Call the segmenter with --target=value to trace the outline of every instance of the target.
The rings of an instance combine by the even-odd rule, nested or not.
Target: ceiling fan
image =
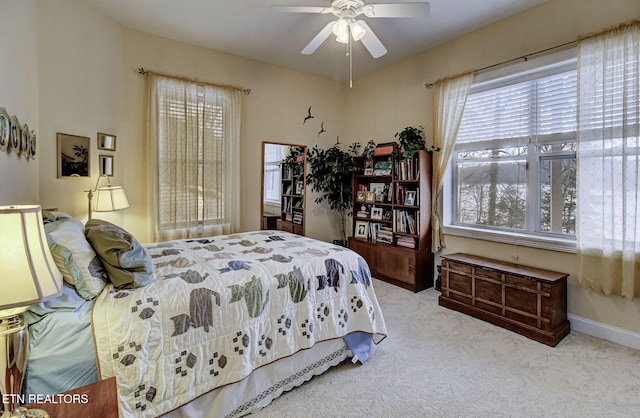
[[[363,15],[370,18],[405,18],[426,16],[429,12],[429,3],[424,1],[408,3],[374,4],[365,4],[363,0],[333,0],[330,7],[314,6],[271,6],[272,11],[283,12],[327,14],[331,13],[339,18],[338,20],[329,22],[309,43],[300,53],[305,54],[313,54],[322,43],[333,33],[338,42],[350,44],[350,40],[361,41],[373,58],[378,58],[386,54],[387,50],[364,20],[356,20],[356,17]]]

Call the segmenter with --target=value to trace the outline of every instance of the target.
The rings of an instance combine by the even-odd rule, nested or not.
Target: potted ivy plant
[[[351,158],[356,155],[360,145],[356,143],[351,145],[348,152],[341,149],[337,143],[326,150],[316,146],[307,151],[307,161],[310,167],[306,180],[307,185],[311,186],[311,190],[320,194],[315,200],[315,204],[327,203],[331,209],[340,215],[340,228],[342,235],[342,245],[344,245],[346,238],[345,222],[352,209],[352,187],[351,174],[356,169]]]
[[[413,156],[414,153],[419,150],[427,150],[424,134],[424,129],[422,126],[414,127],[408,126],[401,131],[396,133],[395,136],[399,141],[399,148],[403,153],[403,159],[407,159]],[[441,149],[432,146],[428,151],[438,151]]]

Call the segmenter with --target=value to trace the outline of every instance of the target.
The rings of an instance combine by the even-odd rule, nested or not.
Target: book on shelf
[[[302,224],[303,218],[303,217],[302,213],[298,212],[296,212],[293,216],[292,221],[293,223],[298,224]]]
[[[396,232],[403,233],[414,234],[418,234],[419,228],[419,212],[404,210],[395,209],[394,212],[394,217],[393,221],[394,227]]]
[[[394,166],[397,180],[419,180],[419,166],[418,162],[415,157],[412,157],[407,159],[400,159],[396,161]]]

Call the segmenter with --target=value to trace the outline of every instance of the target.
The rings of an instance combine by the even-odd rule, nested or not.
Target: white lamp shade
[[[99,188],[95,191],[95,205],[93,211],[100,212],[116,211],[128,208],[129,204],[126,195],[122,186],[111,186]]]
[[[5,314],[16,314],[22,312],[31,305],[60,294],[62,287],[62,276],[54,262],[49,249],[45,235],[41,210],[40,206],[34,205],[14,206],[0,206],[0,267],[0,311]]]
[[[345,34],[348,36],[349,22],[348,20],[344,18],[340,18],[334,25],[332,30],[334,34],[338,37]]]
[[[349,40],[349,36],[348,32],[344,32],[336,37],[336,41],[340,43],[346,44]]]
[[[352,36],[355,41],[358,41],[362,39],[366,33],[366,31],[362,25],[357,21],[354,21],[350,26]]]

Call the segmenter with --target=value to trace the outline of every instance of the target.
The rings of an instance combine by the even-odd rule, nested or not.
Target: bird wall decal
[[[321,122],[321,128],[317,135],[319,137],[323,132],[327,132],[326,131],[324,128],[324,122],[325,121]]]
[[[309,118],[310,119],[314,118],[313,114],[312,116],[311,113],[311,105],[308,110],[308,115],[304,118],[303,122],[303,126]]]

